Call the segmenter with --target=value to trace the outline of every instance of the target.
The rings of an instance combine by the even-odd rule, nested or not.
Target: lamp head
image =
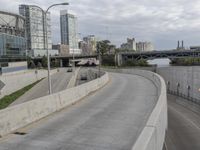
[[[69,5],[69,3],[67,2],[63,3],[60,4],[62,5]]]

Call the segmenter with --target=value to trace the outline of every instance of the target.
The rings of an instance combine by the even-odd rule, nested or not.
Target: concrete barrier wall
[[[177,66],[173,66],[175,67],[171,67],[159,68],[157,70],[158,74],[159,74],[165,79],[167,86],[168,91],[174,94],[176,94],[183,97],[191,100],[199,104],[200,104],[200,68],[199,66],[187,67]]]
[[[67,88],[71,88],[75,86],[76,85],[76,81],[80,70],[80,67],[76,69],[71,78],[67,86]]]
[[[10,67],[15,67],[26,66],[27,67],[28,66],[27,61],[23,61],[21,62],[9,62],[8,65]]]
[[[24,103],[10,107],[0,111],[0,136],[2,136],[12,132],[16,130],[40,119],[44,117],[62,109],[74,103],[75,103],[86,96],[90,93],[102,87],[109,81],[109,77],[107,73],[105,75],[100,78],[91,81],[82,85],[67,89],[58,93],[57,93],[43,97]]]
[[[43,79],[41,78],[47,77],[47,70],[37,70],[37,74],[35,71],[36,70],[27,70],[27,71],[15,73],[3,75],[0,76],[0,79],[3,83],[4,81],[5,86],[1,91],[0,98],[1,98],[6,95],[8,95],[24,87],[37,81],[38,80]],[[57,72],[56,68],[55,70],[52,70],[51,73],[52,74]]]
[[[158,101],[147,122],[146,125],[140,135],[136,142],[133,146],[132,150],[162,150],[165,138],[165,133],[167,129],[168,124],[167,115],[167,104],[166,87],[165,83],[162,77],[152,72],[143,70],[127,69],[116,69],[118,70],[113,69],[109,71],[116,72],[130,74],[132,74],[142,76],[150,80],[154,83],[158,90]]]

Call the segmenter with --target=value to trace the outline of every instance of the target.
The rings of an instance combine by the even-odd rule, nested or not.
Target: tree
[[[51,62],[51,67],[60,67],[60,64],[58,60],[57,59],[52,61]]]
[[[37,65],[37,66],[39,69],[42,68],[42,65],[39,61]]]
[[[31,64],[32,60],[31,57],[27,57],[27,60],[28,68],[31,68]]]
[[[32,69],[36,68],[34,61],[31,60],[30,65],[31,70]]]
[[[123,65],[124,66],[139,66],[143,67],[148,66],[148,64],[147,60],[143,59],[139,59],[141,60],[126,60]]]
[[[187,58],[175,58],[171,60],[171,64],[174,65],[189,66],[196,65],[200,65],[200,58],[189,57]]]
[[[42,66],[45,68],[47,68],[47,58],[48,57],[44,56],[42,58]]]
[[[97,52],[100,53],[101,56],[105,55],[108,51],[109,53],[110,47],[110,41],[108,40],[105,40],[97,42]]]
[[[148,64],[147,60],[143,59],[141,59],[137,61],[137,65],[140,66],[148,66]]]

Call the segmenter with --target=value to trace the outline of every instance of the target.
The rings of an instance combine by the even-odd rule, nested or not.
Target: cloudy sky
[[[63,6],[55,8],[51,10],[52,24],[52,32],[53,43],[59,43],[60,39],[59,10],[64,9],[69,9],[73,13],[77,15],[78,19],[78,25],[79,33],[83,36],[90,34],[94,34],[100,39],[110,39],[114,44],[119,45],[124,42],[125,42],[127,37],[135,37],[137,41],[152,41],[157,49],[169,49],[177,47],[177,40],[184,40],[186,46],[195,45],[200,45],[200,0],[128,0],[68,0],[71,6]],[[54,3],[65,2],[64,0],[0,0],[0,10],[15,12],[18,12],[18,4],[35,4],[40,6],[44,8]]]

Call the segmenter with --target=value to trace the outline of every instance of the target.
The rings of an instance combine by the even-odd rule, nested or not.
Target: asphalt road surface
[[[200,106],[194,104],[185,100],[182,98],[170,95],[168,95],[168,118],[169,123],[166,141],[166,144],[167,150],[200,150]]]
[[[48,78],[46,78],[40,82],[28,91],[23,95],[20,97],[9,106],[11,106],[26,102],[40,97],[45,96],[49,94],[48,87]],[[69,81],[72,75],[72,73],[71,72],[67,72],[66,73],[67,69],[60,69],[60,72],[56,73],[51,76],[52,89],[52,93],[55,93],[66,89]]]
[[[48,117],[26,128],[19,130],[25,132],[25,135],[21,135],[11,134],[4,138],[0,139],[0,150],[130,150],[138,137],[154,107],[157,101],[157,90],[155,86],[151,81],[139,76],[124,74],[119,74],[111,73],[111,80],[105,87],[83,99],[83,100],[78,103]]]

